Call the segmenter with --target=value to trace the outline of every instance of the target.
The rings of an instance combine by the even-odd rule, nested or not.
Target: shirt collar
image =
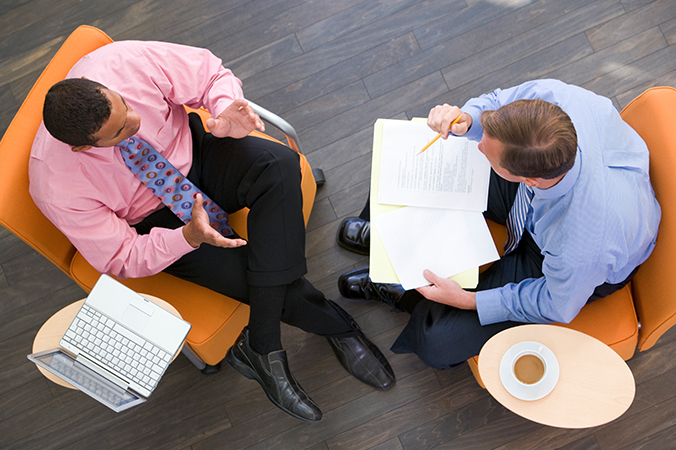
[[[542,189],[535,187],[533,188],[536,199],[552,199],[564,196],[566,194],[570,191],[577,180],[580,172],[580,163],[581,155],[579,147],[578,148],[573,167],[571,168],[557,184],[547,189]]]

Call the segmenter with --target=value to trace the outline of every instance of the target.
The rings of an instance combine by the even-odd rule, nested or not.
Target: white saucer
[[[557,383],[559,378],[559,366],[558,361],[552,351],[542,344],[530,341],[525,341],[516,344],[507,350],[503,356],[500,365],[500,377],[503,385],[508,392],[515,397],[522,400],[529,401],[539,400],[547,395],[553,390]],[[516,355],[525,350],[530,350],[537,351],[544,357],[547,367],[547,372],[544,378],[536,384],[528,386],[517,381],[512,374],[512,363]]]

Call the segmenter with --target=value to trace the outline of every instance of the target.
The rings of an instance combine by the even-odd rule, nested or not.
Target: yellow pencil
[[[439,134],[417,153],[416,156],[421,154],[425,151],[441,137],[441,133],[439,133]],[[462,113],[456,117],[451,123],[449,126],[449,130],[450,132],[450,128],[462,118]]]

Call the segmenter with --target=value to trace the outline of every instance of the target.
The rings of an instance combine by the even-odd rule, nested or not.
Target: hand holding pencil
[[[438,135],[417,153],[417,155],[421,154],[440,138],[447,139],[450,131],[459,136],[466,134],[472,123],[471,115],[463,113],[458,107],[445,104],[436,106],[430,111],[427,122],[428,126],[439,133]],[[454,125],[458,125],[453,129]]]
[[[438,135],[427,144],[418,152],[416,156],[419,155],[425,151],[441,137],[441,133],[438,134]],[[462,118],[462,114],[460,114],[452,121],[449,127],[449,131],[450,131],[450,127],[456,123]]]

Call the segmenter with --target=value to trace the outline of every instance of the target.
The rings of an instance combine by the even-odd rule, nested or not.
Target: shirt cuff
[[[186,240],[182,232],[182,226],[176,229],[170,230],[166,237],[166,243],[168,246],[168,248],[175,249],[176,255],[176,260],[188,253],[196,249],[189,244]]]
[[[480,121],[480,117],[482,110],[475,106],[469,105],[465,105],[462,110],[464,112],[468,114],[472,117],[472,124],[470,128],[467,132],[463,137],[467,138],[474,141],[480,141],[482,137],[483,133],[483,128]]]
[[[499,288],[476,292],[476,305],[479,318],[481,325],[487,325],[508,320],[509,320],[509,313],[504,306],[501,293]]]

